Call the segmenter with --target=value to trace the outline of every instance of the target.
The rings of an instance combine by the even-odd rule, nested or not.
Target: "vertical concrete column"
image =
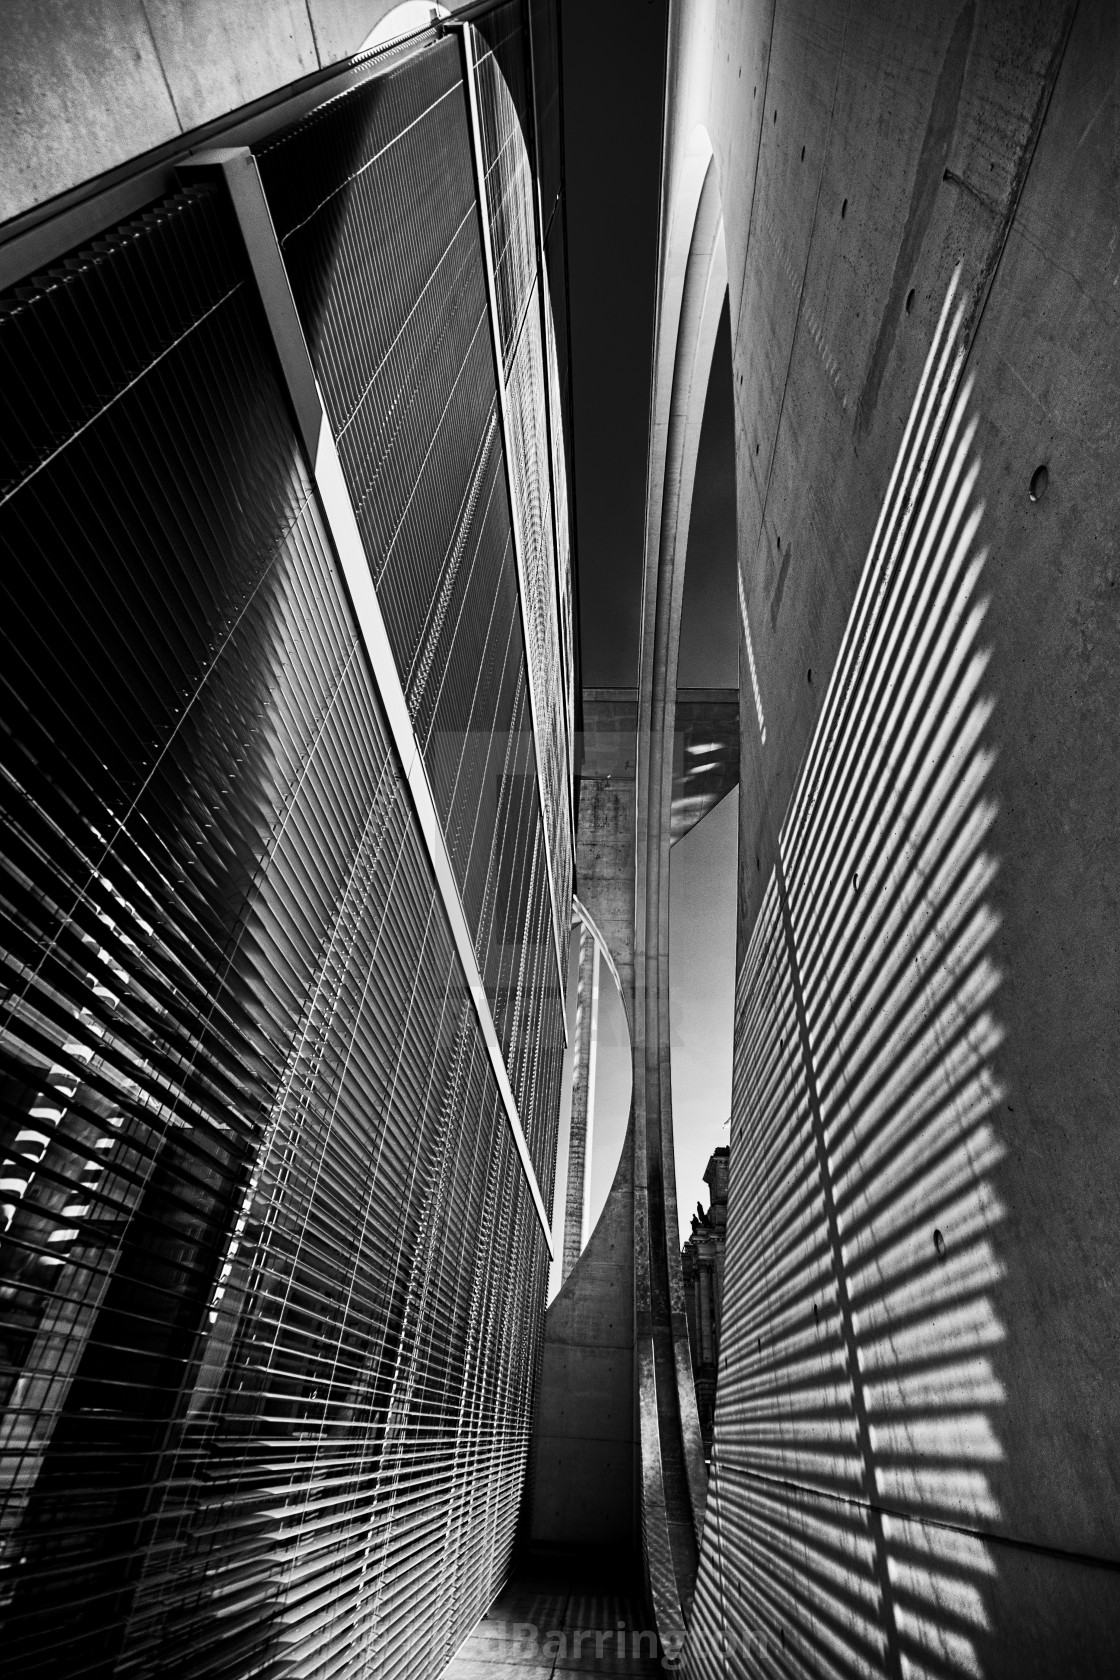
[[[589,928],[581,922],[575,1029],[573,1047],[572,1097],[562,1263],[562,1283],[567,1281],[582,1251],[587,1217],[590,1150],[593,1123],[595,1030],[598,995],[598,946]]]

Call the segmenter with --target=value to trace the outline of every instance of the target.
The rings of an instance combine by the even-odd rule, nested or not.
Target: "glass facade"
[[[506,95],[487,41],[451,35],[374,74],[256,146],[256,158],[486,993],[473,997],[295,422],[234,212],[219,183],[182,187],[0,299],[0,522],[3,544],[3,961],[0,1308],[0,1586],[6,1672],[22,1675],[432,1675],[488,1604],[508,1564],[524,1482],[549,1252],[479,1021],[488,1009],[541,1196],[551,1205],[564,1029],[560,975],[571,897],[571,627],[565,449],[567,384],[542,263],[530,31],[520,5],[488,24],[522,54]],[[485,173],[504,184],[479,200],[465,69],[474,60]],[[499,319],[491,320],[484,230],[500,253]],[[520,236],[496,237],[514,191]],[[516,96],[526,121],[494,127]]]

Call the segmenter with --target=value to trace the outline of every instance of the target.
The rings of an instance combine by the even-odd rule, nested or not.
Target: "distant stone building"
[[[699,1202],[692,1220],[692,1234],[681,1250],[689,1339],[698,1409],[706,1461],[710,1459],[718,1369],[726,1233],[729,1148],[723,1145],[712,1154],[703,1178],[710,1188],[710,1208],[706,1213]]]

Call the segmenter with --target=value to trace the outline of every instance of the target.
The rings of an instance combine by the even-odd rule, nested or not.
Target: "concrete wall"
[[[539,1411],[534,1433],[528,1530],[533,1543],[597,1546],[615,1544],[629,1548],[634,1532],[635,1430],[633,1304],[634,1277],[633,1172],[633,1127],[629,1126],[616,1176],[599,1221],[573,1271],[546,1314]]]
[[[935,3],[893,5],[695,0],[673,12],[663,272],[679,267],[671,212],[698,123],[711,136],[722,200],[733,333],[739,558],[759,703],[743,677],[739,1024],[723,1372],[690,1663],[694,1675],[715,1672],[705,1638],[769,1641],[792,1672],[838,1671],[1106,1675],[1120,1663],[1119,1232],[1120,930],[1114,836],[1120,793],[1116,704],[1120,638],[1115,530],[1120,526],[1120,258],[1119,14],[1111,4]],[[905,433],[935,340],[948,348],[926,389],[949,405],[907,456]],[[961,464],[933,447],[961,401]],[[960,554],[907,542],[914,528],[960,542]],[[1049,472],[1041,500],[1027,493],[1039,465]]]
[[[174,138],[352,54],[396,0],[6,0],[2,13],[3,49],[0,55],[0,223]]]
[[[594,1545],[633,1542],[635,1517],[634,1254],[633,1121],[630,1117],[614,1181],[598,1222],[568,1280],[548,1309],[528,1505],[528,1532],[531,1542]],[[576,893],[604,941],[616,970],[628,1027],[632,1034],[634,973],[633,942],[636,694],[628,689],[586,689],[583,696],[584,728],[576,859]]]

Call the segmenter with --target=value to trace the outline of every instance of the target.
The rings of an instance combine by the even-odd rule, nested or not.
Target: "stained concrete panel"
[[[180,128],[185,132],[319,69],[319,60],[304,0],[239,0],[235,6],[223,0],[143,0],[162,71],[173,100]]]
[[[398,0],[307,0],[307,7],[320,60],[324,64],[333,63],[358,51],[367,37],[385,15],[394,9]]]
[[[1064,12],[950,5],[925,7],[908,18],[854,7],[833,66],[828,126],[820,140],[813,132],[824,71],[819,56],[834,42],[835,7],[777,8],[756,174],[749,200],[732,191],[725,209],[730,250],[743,214],[767,259],[748,265],[735,345],[741,556],[761,691],[771,738],[764,788],[752,787],[753,808],[783,810],[813,725],[889,470],[945,290],[958,263],[970,307],[965,331],[974,330],[1065,28]]]
[[[1114,526],[1116,357],[1102,349],[1117,326],[1107,248],[1115,227],[1107,65],[1115,54],[1099,11],[1075,30],[968,366],[976,372],[988,565],[999,819],[991,840],[998,862],[1000,1021],[1006,1036],[999,1070],[1008,1090],[998,1127],[1008,1156],[998,1181],[1013,1213],[999,1240],[1009,1338],[997,1364],[1012,1404],[1000,1420],[1002,1459],[990,1475],[1008,1529],[1053,1546],[1117,1557],[1114,1387],[1099,1373],[1116,1365],[1117,1329],[1107,1296],[1117,1264],[1111,1213],[1118,1189],[1112,1125],[1116,1089],[1117,909],[1110,837],[1120,778],[1111,700],[1116,681],[1116,617],[1109,577]],[[853,549],[829,504],[844,503],[853,468],[804,335],[793,356],[783,415],[784,440],[769,493],[811,564],[792,572],[785,600],[790,629],[759,653],[771,708],[770,809],[782,809],[782,785],[819,702],[806,672],[830,666],[837,619],[848,593],[837,559]],[[945,285],[952,259],[971,249],[981,283],[999,216],[949,181],[931,216],[932,273]],[[894,370],[877,400],[901,437],[906,405],[893,392],[914,390],[936,303],[918,291],[891,342]],[[989,175],[1007,192],[1032,106],[1028,79],[1014,99],[1003,86],[994,111],[1021,113]],[[1026,495],[1031,471],[1049,459],[1051,487],[1038,507]],[[761,800],[743,799],[758,857]],[[1090,117],[1103,105],[1104,122],[1096,156]],[[1021,1472],[1041,1451],[1049,1467],[1045,1476]],[[1035,43],[1032,72],[1046,59]],[[806,292],[820,281],[811,262]]]
[[[0,148],[6,165],[0,183],[0,222],[14,216],[233,110],[354,53],[393,4],[389,0],[225,0],[36,0],[10,0],[3,8],[3,50],[0,54]]]
[[[581,1348],[578,1360],[569,1358],[569,1350],[574,1344],[570,1341],[560,1345],[546,1344],[542,1367],[542,1393],[539,1427],[542,1437],[565,1437],[573,1416],[592,1402],[595,1406],[596,1427],[600,1441],[631,1441],[633,1433],[632,1409],[629,1404],[629,1390],[633,1355],[631,1346],[600,1347],[590,1344]]]
[[[20,0],[3,6],[3,49],[0,53],[0,151],[5,163],[0,178],[0,221],[8,218],[175,136],[180,126],[141,0]]]
[[[633,1305],[634,1279],[633,1177],[633,1128],[630,1122],[616,1175],[599,1221],[577,1263],[546,1315],[538,1414],[534,1428],[528,1532],[532,1542],[595,1545],[632,1540],[634,1511],[635,1419]]]
[[[737,1615],[759,1590],[735,1545],[766,1532],[759,1555],[807,1629],[822,1613],[827,1553],[852,1593],[835,1626],[880,1647],[889,1672],[920,1648],[954,1670],[1000,1675],[1114,1672],[1120,1551],[1120,1356],[1117,1103],[1120,1098],[1120,893],[1115,880],[1115,820],[1120,807],[1120,620],[1115,533],[1120,517],[1120,317],[1118,273],[1120,13],[1107,4],[976,3],[851,8],[697,0],[678,14],[682,60],[670,71],[672,145],[704,123],[720,170],[733,318],[740,556],[767,731],[763,745],[750,689],[743,691],[739,958],[776,883],[777,838],[812,741],[945,292],[959,269],[964,377],[972,376],[981,517],[973,611],[980,674],[959,672],[984,699],[977,838],[956,837],[985,883],[968,941],[961,935],[873,1076],[840,1025],[879,995],[864,1030],[872,1042],[892,1006],[889,991],[861,993],[929,962],[933,908],[871,950],[858,977],[846,965],[886,904],[871,888],[881,828],[856,838],[849,813],[894,795],[871,768],[874,740],[846,786],[847,810],[815,803],[819,874],[786,911],[829,990],[799,1038],[794,983],[779,1013],[775,988],[794,941],[778,919],[768,958],[748,972],[781,1073],[773,1136],[749,1140],[760,1178],[740,1226],[740,1302],[730,1304],[725,1350],[750,1405],[717,1421],[715,1466],[756,1451],[763,1471],[708,1504],[730,1574],[719,1582],[714,1539],[705,1546],[698,1600]],[[921,1149],[942,1149],[967,1108],[953,1068],[984,1051],[983,1118],[962,1155],[958,1204],[895,1142],[884,1160],[873,1128],[842,1170],[866,1176],[870,1203],[898,1173],[876,1241],[910,1243],[906,1287],[878,1289],[856,1330],[902,1360],[913,1324],[957,1288],[962,1318],[935,1322],[922,1412],[896,1428],[878,1391],[868,1462],[878,1476],[894,1450],[910,1452],[920,1473],[873,1480],[887,1513],[808,1520],[765,1476],[861,1482],[859,1433],[825,1324],[835,1324],[837,1278],[857,1263],[815,1248],[828,1155],[848,1124],[905,1074],[922,1032],[943,1024],[942,1002],[968,983],[984,990],[967,1034],[928,1063],[923,1099],[940,1090]],[[914,1520],[935,1485],[949,1526],[926,1535],[941,1564],[922,1575],[919,1523],[909,1563],[894,1554],[869,1597],[851,1583],[881,1521]],[[945,855],[910,832],[911,857],[892,866],[896,905],[920,899]],[[826,1061],[819,1100],[834,1117],[814,1153],[807,1093],[791,1085],[810,1038]],[[963,616],[942,643],[883,672],[889,686],[950,669]],[[946,800],[972,747],[945,768]],[[1033,471],[1050,475],[1041,500],[1027,495]],[[792,1197],[785,1227],[767,1198]],[[741,1040],[740,1054],[762,1055],[758,1035]],[[898,1608],[877,1621],[873,1597]]]
[[[1010,1337],[1000,1363],[1011,1398],[1003,1430],[1008,1469],[1000,1487],[1012,1533],[1120,1561],[1120,1324],[1114,1283],[1120,1272],[1120,1147],[1115,1120],[1120,1098],[1120,906],[1115,841],[1120,782],[1116,697],[1120,690],[1120,580],[1115,535],[1120,512],[1120,311],[1117,299],[1118,119],[1114,88],[1120,29],[1116,8],[1096,6],[1079,11],[973,352],[989,560],[991,684],[997,697],[996,740],[998,963],[1007,980],[999,1008],[1006,1035],[999,1062],[1007,1090],[999,1117],[1009,1218],[1003,1242]],[[1032,504],[1028,486],[1038,464],[1048,463],[1047,493]]]

